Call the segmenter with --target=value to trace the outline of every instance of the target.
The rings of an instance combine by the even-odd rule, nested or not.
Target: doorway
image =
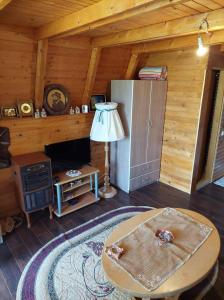
[[[207,115],[207,129],[205,133],[205,137],[203,145],[203,150],[201,154],[197,180],[196,187],[197,190],[212,182],[213,182],[223,177],[220,181],[224,185],[224,71],[218,70],[212,70],[211,76],[210,87],[210,105],[209,112]]]

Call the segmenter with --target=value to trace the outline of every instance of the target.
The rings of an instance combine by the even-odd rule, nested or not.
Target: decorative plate
[[[33,106],[33,102],[32,100],[29,100],[25,101],[18,101],[17,104],[19,115],[20,117],[31,116],[33,115],[33,110],[34,112]]]
[[[48,113],[52,115],[58,115],[65,114],[69,108],[70,104],[68,93],[64,86],[57,84],[51,84],[47,86],[46,85],[44,92],[44,106]]]

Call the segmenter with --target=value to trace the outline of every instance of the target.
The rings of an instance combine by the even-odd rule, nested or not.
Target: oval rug
[[[129,296],[115,289],[105,278],[100,259],[104,243],[108,236],[118,224],[139,213],[152,209],[152,207],[142,206],[127,206],[109,212],[98,217],[57,237],[48,243],[37,252],[31,259],[25,268],[20,279],[17,290],[17,300],[95,300],[99,299],[118,300],[131,300]]]

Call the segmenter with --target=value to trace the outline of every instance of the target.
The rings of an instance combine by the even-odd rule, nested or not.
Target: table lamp
[[[120,139],[124,138],[124,132],[123,128],[117,109],[118,104],[113,102],[105,102],[96,104],[96,112],[94,117],[90,134],[90,139],[94,141],[105,142],[105,167],[104,186],[99,189],[99,195],[104,198],[112,198],[117,192],[115,188],[110,185],[109,168],[109,147],[108,143],[120,140]]]

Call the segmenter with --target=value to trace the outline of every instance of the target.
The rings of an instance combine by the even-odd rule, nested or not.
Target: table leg
[[[51,204],[49,206],[49,211],[50,219],[53,219],[53,213],[52,215],[53,209],[53,208]]]
[[[62,201],[61,196],[61,187],[58,185],[56,185],[57,199],[57,205],[58,215],[61,216],[61,199]]]
[[[91,192],[93,188],[92,179],[92,175],[90,175],[90,186]]]
[[[25,212],[26,217],[27,221],[27,227],[30,228],[31,226],[30,216],[29,213]]]
[[[95,173],[95,182],[94,186],[95,190],[95,197],[97,201],[98,199],[98,173]]]

